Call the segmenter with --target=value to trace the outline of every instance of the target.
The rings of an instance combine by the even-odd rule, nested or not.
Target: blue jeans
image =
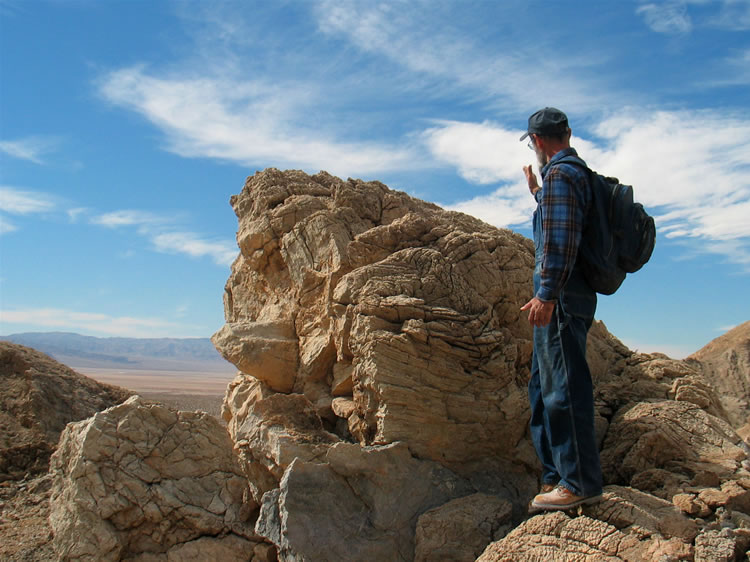
[[[542,482],[546,484],[559,483],[577,495],[587,496],[600,494],[602,489],[602,476],[594,423],[593,384],[586,360],[586,344],[587,334],[593,320],[596,304],[596,294],[587,284],[580,270],[576,268],[559,297],[549,324],[543,327],[534,327],[534,345],[531,374],[528,389],[531,408],[530,430],[532,439],[543,468]],[[534,276],[534,292],[538,291],[541,262],[538,255]]]

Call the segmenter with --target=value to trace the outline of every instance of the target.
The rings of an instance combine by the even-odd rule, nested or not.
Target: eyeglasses
[[[533,151],[537,150],[536,149],[533,137],[530,134],[529,136],[529,140],[527,144],[528,148]]]

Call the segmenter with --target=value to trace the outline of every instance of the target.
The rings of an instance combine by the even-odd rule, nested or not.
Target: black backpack
[[[634,202],[632,186],[620,184],[618,178],[606,177],[589,169],[582,160],[571,155],[562,158],[558,163],[566,163],[584,167],[587,171],[592,195],[590,207],[586,218],[579,250],[580,266],[588,283],[598,294],[611,295],[619,288],[628,273],[636,272],[650,259],[655,245],[656,230],[653,218],[647,214],[641,203]]]

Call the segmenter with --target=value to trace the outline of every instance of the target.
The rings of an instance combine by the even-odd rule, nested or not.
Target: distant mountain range
[[[60,362],[75,368],[149,369],[156,370],[206,370],[222,372],[231,372],[236,370],[232,365],[222,358],[208,338],[123,338],[119,337],[101,338],[65,332],[32,332],[0,336],[0,340],[4,340],[32,348],[47,354]]]

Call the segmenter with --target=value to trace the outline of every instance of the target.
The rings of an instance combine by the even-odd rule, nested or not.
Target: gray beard
[[[540,172],[543,167],[546,166],[549,161],[549,159],[546,154],[535,148],[535,151],[539,168]]]

